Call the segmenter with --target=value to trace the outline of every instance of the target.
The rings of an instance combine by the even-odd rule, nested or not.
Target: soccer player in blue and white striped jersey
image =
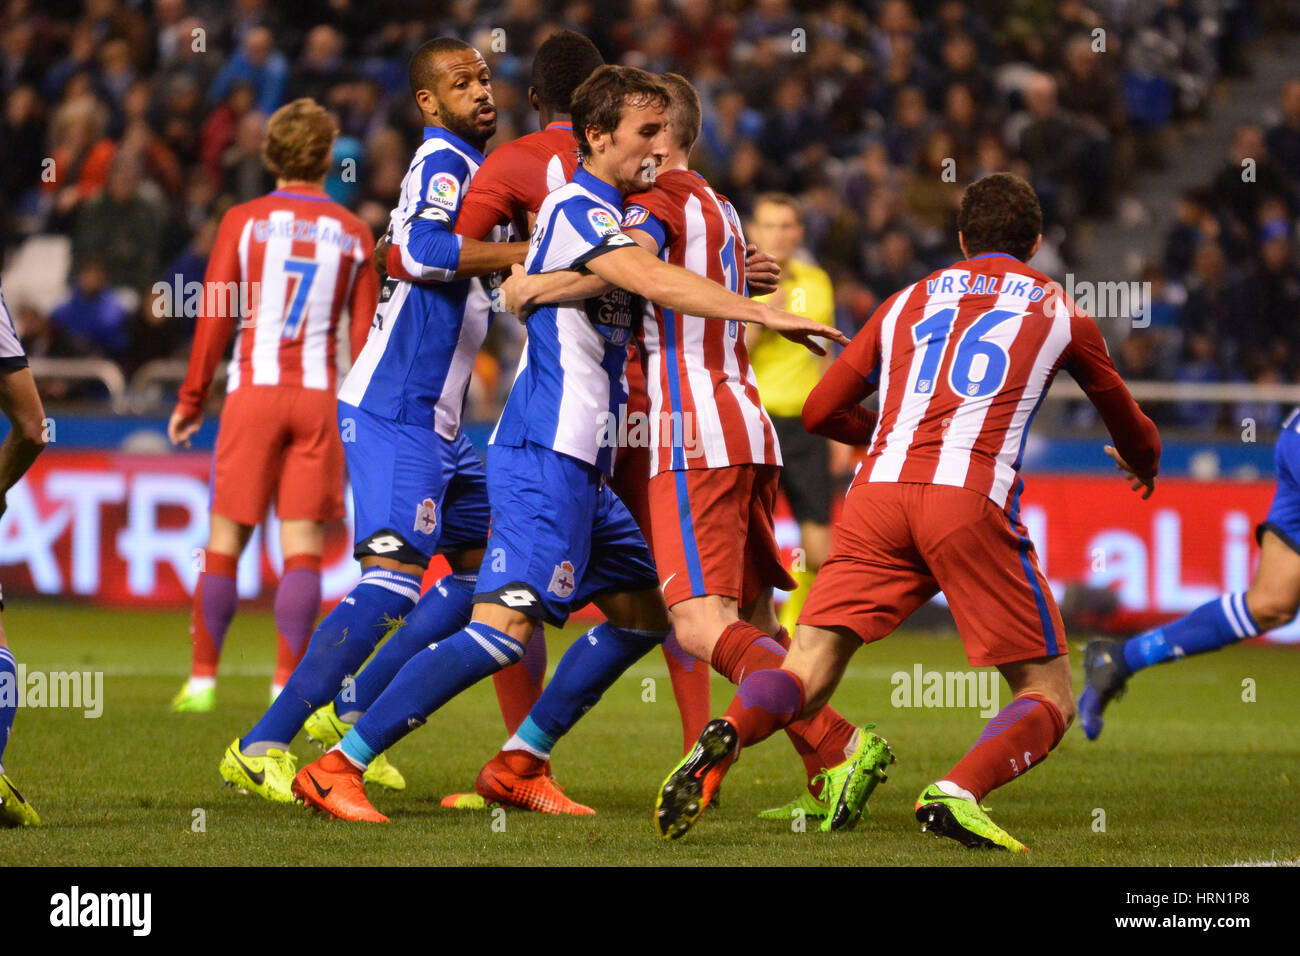
[[[459,427],[473,360],[485,337],[490,316],[489,300],[480,278],[522,260],[527,244],[479,241],[454,235],[455,216],[497,123],[489,69],[477,50],[455,37],[430,40],[416,51],[410,65],[411,87],[425,121],[424,141],[414,156],[388,229],[387,275],[372,329],[338,394],[339,424],[355,506],[355,551],[363,571],[360,581],[315,631],[303,659],[261,721],[226,749],[219,770],[228,783],[276,802],[290,802],[294,760],[288,745],[315,710],[329,703],[372,652],[394,620],[423,617],[404,637],[426,631],[454,632],[466,620],[488,529],[489,516],[484,466]],[[416,611],[422,576],[435,552],[445,554],[453,571]],[[389,658],[406,646],[400,639],[387,647]],[[398,774],[377,781],[404,786]]]
[[[625,194],[642,189],[670,151],[667,115],[670,93],[656,77],[639,69],[603,65],[573,93],[572,114],[583,166],[542,204],[530,241],[528,272],[589,269],[616,287],[576,305],[545,306],[528,318],[528,347],[488,453],[493,528],[479,577],[470,624],[413,657],[335,749],[297,775],[292,792],[307,804],[347,820],[386,821],[365,796],[361,770],[464,688],[520,659],[538,621],[562,625],[572,609],[593,601],[608,618],[567,651],[548,688],[566,709],[559,722],[570,726],[630,664],[668,636],[669,623],[649,549],[633,517],[606,483],[615,457],[609,429],[627,395],[623,382],[627,345],[643,310],[638,295],[709,318],[759,322],[805,338],[809,333],[843,338],[825,327],[748,300],[703,277],[661,261],[620,232],[621,206]],[[535,809],[579,813],[591,811],[566,799],[542,769],[527,783],[537,788]]]

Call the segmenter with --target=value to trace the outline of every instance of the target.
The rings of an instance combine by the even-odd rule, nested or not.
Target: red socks
[[[283,687],[303,656],[319,615],[321,600],[321,555],[301,553],[286,558],[274,602],[274,616],[277,632],[277,661],[272,683],[278,687]]]
[[[684,650],[677,641],[675,634],[670,634],[662,646],[681,720],[683,739],[683,753],[689,753],[710,717],[710,670],[706,664]]]
[[[1056,706],[1046,699],[1035,694],[1026,694],[1015,699],[990,720],[974,747],[942,778],[970,792],[978,802],[988,793],[1041,762],[1062,738],[1066,729],[1065,721]]]
[[[738,728],[740,749],[763,740],[779,729],[786,728],[804,707],[805,696],[802,681],[794,673],[777,668],[754,671],[741,682],[725,717]]]
[[[190,632],[192,644],[192,658],[191,675],[195,677],[215,677],[224,640],[237,606],[238,598],[236,581],[238,557],[207,551],[204,554],[204,568],[200,574],[194,594]]]
[[[747,622],[739,621],[727,626],[715,646],[712,657],[713,666],[736,684],[762,670],[781,668],[789,643],[788,635],[783,628],[775,639]],[[835,766],[846,759],[845,751],[856,728],[829,705],[810,718],[784,722],[775,728],[784,727],[803,763],[809,783],[823,768]],[[802,707],[803,694],[800,682],[800,699]]]

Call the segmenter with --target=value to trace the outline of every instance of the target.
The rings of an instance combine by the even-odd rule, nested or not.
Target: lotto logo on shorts
[[[548,589],[552,593],[561,598],[567,598],[571,596],[576,588],[576,577],[573,565],[569,561],[565,561],[555,567]]]
[[[437,527],[436,504],[432,498],[426,497],[418,507],[414,524],[414,530],[423,534],[432,534]]]

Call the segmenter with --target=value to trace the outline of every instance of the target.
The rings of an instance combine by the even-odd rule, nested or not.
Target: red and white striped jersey
[[[245,384],[336,390],[336,327],[345,306],[350,314],[350,338],[353,359],[361,352],[378,302],[378,278],[369,264],[374,245],[372,233],[361,220],[314,187],[294,185],[232,208],[223,216],[208,264],[187,377],[180,390],[179,409],[192,414],[202,407],[216,366],[234,329],[235,342],[228,368],[227,393]]]
[[[1154,428],[1136,406],[1115,369],[1096,324],[1063,295],[1048,277],[1007,254],[985,254],[960,262],[898,292],[879,307],[837,361],[848,364],[868,385],[878,384],[881,395],[879,416],[857,481],[929,483],[962,487],[984,494],[999,507],[1014,511],[1020,465],[1030,424],[1058,369],[1065,366],[1099,407],[1105,408],[1108,428],[1145,468],[1150,451],[1158,461],[1159,443]]]
[[[781,465],[779,445],[770,419],[763,409],[740,323],[700,318],[647,303],[641,338],[641,358],[649,399],[650,475],[665,471],[753,464]],[[659,173],[653,189],[625,199],[623,229],[640,229],[655,239],[662,260],[710,279],[739,294],[745,294],[745,241],[739,218],[729,201],[717,194],[699,174],[683,169]]]
[[[556,121],[537,131],[496,147],[481,164],[458,212],[455,227],[456,234],[480,240],[488,239],[494,226],[513,224],[519,236],[528,237],[532,231],[528,213],[535,216],[547,195],[570,180],[578,165],[578,152],[570,121]]]

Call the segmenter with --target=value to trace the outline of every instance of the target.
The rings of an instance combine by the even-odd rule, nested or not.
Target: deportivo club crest
[[[414,530],[423,534],[432,534],[437,527],[436,504],[432,498],[426,497],[418,506],[414,526]]]
[[[576,575],[572,563],[566,560],[555,567],[548,589],[551,592],[562,598],[566,599],[571,596],[576,587]]]

